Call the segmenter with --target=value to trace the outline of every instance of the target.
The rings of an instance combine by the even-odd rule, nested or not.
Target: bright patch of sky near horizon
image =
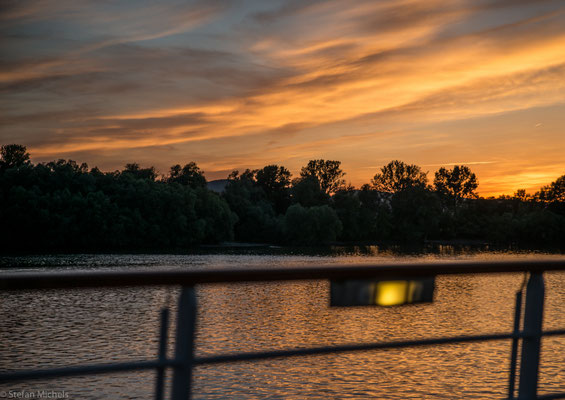
[[[312,158],[339,159],[349,181],[357,187],[368,182],[381,166],[395,158],[422,166],[431,179],[440,166],[468,164],[478,176],[480,195],[510,194],[522,187],[534,191],[565,173],[565,3],[561,0],[507,0],[295,1],[105,2],[81,0],[7,0],[0,5],[0,142],[25,144],[36,162],[68,157],[105,170],[119,169],[129,162],[155,166],[164,174],[172,164],[196,161],[210,179],[225,178],[232,169],[258,168],[273,163],[284,165],[296,174]]]

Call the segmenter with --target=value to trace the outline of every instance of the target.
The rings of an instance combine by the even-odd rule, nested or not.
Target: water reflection
[[[324,281],[260,284],[216,285],[198,288],[199,307],[197,349],[198,355],[285,348],[508,331],[512,328],[513,295],[524,277],[520,274],[489,276],[438,276],[435,303],[411,305],[400,308],[328,308],[329,283]],[[506,390],[510,342],[495,342],[271,360],[251,363],[198,367],[195,376],[195,398],[217,399],[366,398],[408,399],[413,398],[503,398]],[[0,304],[0,364],[3,369],[18,369],[88,363],[145,359],[157,356],[158,312],[170,296],[176,300],[177,289],[153,288],[123,288],[5,293]],[[154,268],[189,268],[303,265],[325,263],[364,263],[374,261],[391,261],[390,256],[338,257],[202,255],[196,256],[141,256],[92,256],[60,258],[64,269],[74,261],[81,267],[94,260],[93,265],[100,268],[122,268],[126,266]],[[0,386],[0,390],[33,389],[66,390],[74,398],[100,399],[119,398],[151,398],[154,382],[154,372],[136,373],[62,379],[5,386]],[[565,338],[544,338],[542,354],[541,393],[565,391]],[[555,273],[546,275],[547,293],[545,329],[565,328],[565,316],[561,310],[565,299],[565,275]]]

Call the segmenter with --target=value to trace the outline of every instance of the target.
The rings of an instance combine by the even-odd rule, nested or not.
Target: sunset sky
[[[465,163],[478,175],[480,195],[512,194],[518,188],[535,191],[565,173],[565,1],[520,0],[288,1],[167,1],[4,0],[0,6],[0,144],[26,144],[34,162],[68,158],[107,170],[119,169],[133,161],[166,173],[172,164],[194,161],[205,171],[208,180],[225,178],[232,169],[259,168],[269,164],[284,165],[296,175],[309,159],[340,159],[348,181],[357,186],[368,183],[381,166],[394,159],[420,165],[431,177],[439,167]]]

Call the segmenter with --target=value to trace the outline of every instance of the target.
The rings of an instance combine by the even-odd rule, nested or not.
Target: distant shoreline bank
[[[264,255],[268,254],[279,255],[323,255],[328,256],[337,255],[364,255],[393,254],[403,255],[408,254],[438,254],[451,253],[455,254],[501,252],[507,251],[530,252],[549,252],[557,254],[565,254],[565,247],[543,246],[499,245],[477,240],[432,240],[416,244],[411,244],[396,242],[362,243],[354,243],[338,242],[325,245],[305,246],[242,242],[225,242],[217,244],[201,245],[188,248],[147,249],[111,250],[74,249],[66,251],[59,249],[53,251],[9,252],[0,254],[0,260],[4,258],[34,256],[102,255],[205,255],[209,254],[246,255]]]

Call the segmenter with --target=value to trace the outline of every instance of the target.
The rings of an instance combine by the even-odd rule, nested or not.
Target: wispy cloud
[[[467,161],[463,162],[452,162],[437,164],[427,164],[421,165],[425,167],[430,166],[459,166],[464,165],[468,166],[471,165],[475,165],[492,164],[497,162],[495,161]]]

